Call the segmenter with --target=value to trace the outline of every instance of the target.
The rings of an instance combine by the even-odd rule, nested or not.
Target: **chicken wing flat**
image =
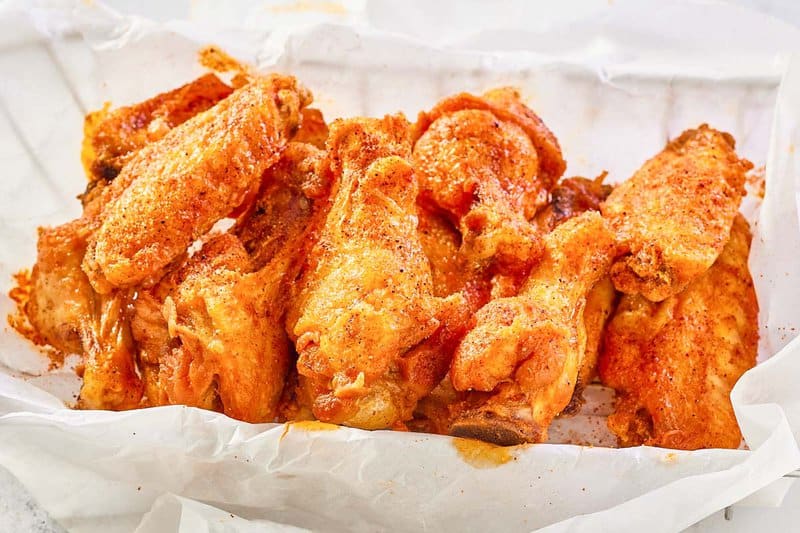
[[[90,182],[114,180],[132,154],[151,142],[160,139],[170,130],[201,112],[205,111],[231,94],[233,90],[213,74],[206,74],[192,82],[139,103],[110,111],[107,107],[87,115],[84,126],[84,137],[81,157]]]
[[[609,220],[625,250],[612,267],[611,276],[616,288],[625,294],[640,294],[652,301],[661,301],[678,293],[710,267],[722,251],[744,192],[745,173],[753,164],[736,156],[734,138],[702,124],[698,129],[686,131],[640,169],[628,180],[616,188],[602,207],[602,213]]]
[[[474,390],[494,393],[479,407],[464,413],[452,424],[451,433],[458,436],[471,436],[505,445],[546,440],[548,424],[570,403],[586,347],[586,332],[583,316],[587,294],[606,274],[616,249],[613,235],[598,212],[587,212],[562,224],[545,237],[545,251],[541,262],[530,274],[518,296],[492,300],[476,314],[477,325],[467,334],[456,351],[450,373],[455,389],[461,391]]]
[[[751,235],[746,221],[739,214],[734,222],[730,238],[714,265],[680,293],[659,303],[653,303],[640,296],[625,295],[607,329],[599,370],[603,383],[617,390],[616,410],[608,419],[609,428],[617,435],[622,446],[647,445],[690,450],[701,448],[738,448],[742,439],[730,400],[730,393],[735,383],[744,372],[755,365],[758,339],[757,319],[758,309],[754,288],[747,265]]]
[[[278,163],[267,170],[257,197],[250,208],[240,216],[230,233],[213,238],[183,267],[163,279],[155,287],[139,291],[132,327],[139,349],[139,360],[145,387],[145,405],[179,403],[223,411],[233,417],[252,422],[270,421],[274,419],[289,364],[289,343],[284,330],[285,294],[301,266],[309,236],[311,219],[326,199],[326,185],[315,169],[323,153],[309,144],[290,142]]]
[[[422,249],[417,232],[417,183],[408,160],[410,153],[409,125],[402,116],[388,116],[383,119],[357,119],[338,121],[332,125],[328,143],[327,167],[336,182],[332,195],[332,204],[325,218],[318,242],[310,252],[287,323],[298,353],[297,369],[300,375],[300,401],[310,406],[317,419],[370,429],[385,428],[409,418],[418,398],[436,385],[447,369],[447,362],[435,364],[421,355],[421,343],[432,336],[443,325],[437,317],[447,306],[434,296],[430,264]],[[442,372],[437,376],[424,378],[430,385],[421,393],[417,384],[406,377],[422,370],[416,365],[408,365],[409,359]]]
[[[88,234],[84,225],[78,220],[53,228],[39,228],[39,235],[37,245],[37,260],[31,274],[31,290],[29,299],[25,305],[24,311],[31,324],[47,343],[64,353],[81,353],[82,346],[81,333],[81,325],[90,311],[94,294],[88,279],[80,267],[85,251]]]
[[[120,173],[136,176],[132,183],[110,207],[99,229],[90,241],[83,267],[96,291],[103,293],[114,287],[131,287],[139,284],[152,285],[163,275],[163,269],[216,222],[241,204],[251,189],[257,188],[263,172],[277,161],[292,132],[298,125],[302,108],[310,102],[310,94],[291,77],[273,76],[255,79],[208,110],[193,117],[136,153]]]
[[[208,242],[188,263],[175,290],[165,299],[164,312],[171,338],[177,339],[177,345],[162,359],[160,381],[170,402],[219,410],[232,417],[249,422],[268,422],[274,419],[289,363],[288,342],[283,326],[280,299],[284,269],[276,268],[252,272],[252,264],[246,250],[233,234],[223,234]]]
[[[419,176],[421,201],[447,212],[462,234],[461,252],[472,264],[483,266],[495,262],[512,269],[527,269],[541,252],[541,241],[535,227],[528,222],[546,201],[548,191],[564,171],[565,165],[556,139],[535,114],[522,104],[517,93],[510,89],[499,89],[478,97],[467,94],[460,94],[444,100],[429,112],[420,114],[415,130],[416,141],[413,152],[414,167]]]

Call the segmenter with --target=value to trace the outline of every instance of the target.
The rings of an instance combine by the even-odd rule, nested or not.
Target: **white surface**
[[[429,527],[453,526],[459,518],[476,528],[484,518],[518,529],[583,512],[597,511],[687,474],[738,464],[747,454],[732,452],[702,452],[672,456],[656,450],[616,451],[537,446],[517,453],[517,461],[496,470],[476,472],[456,457],[446,438],[376,434],[342,430],[309,436],[303,432],[290,432],[285,445],[274,431],[257,435],[254,428],[215,415],[180,408],[116,415],[51,411],[57,404],[42,394],[40,405],[29,405],[31,392],[18,383],[4,382],[1,412],[24,408],[49,415],[5,415],[0,428],[13,444],[0,449],[0,460],[10,460],[14,470],[54,515],[68,517],[70,526],[88,530],[104,513],[134,524],[153,503],[152,517],[222,515],[207,506],[167,496],[154,500],[165,490],[213,502],[241,516],[279,521],[299,520],[306,525],[369,525],[390,517],[392,506],[421,497],[419,516],[396,516],[391,524],[401,529],[421,517]],[[572,172],[591,173],[607,167],[617,179],[624,177],[670,136],[701,119],[734,132],[745,155],[763,164],[771,120],[773,76],[782,69],[769,48],[791,42],[792,32],[766,22],[772,40],[758,35],[740,36],[738,45],[756,53],[714,57],[712,75],[728,81],[707,84],[691,78],[662,79],[642,69],[668,65],[691,76],[705,71],[703,53],[686,60],[672,48],[630,49],[624,32],[603,41],[603,28],[585,24],[569,51],[571,67],[556,67],[540,56],[509,54],[501,62],[482,56],[443,56],[402,41],[371,46],[370,35],[358,37],[341,30],[297,35],[290,56],[269,45],[256,54],[265,64],[274,61],[296,73],[318,93],[323,106],[336,113],[378,113],[404,107],[408,112],[430,104],[443,93],[503,82],[522,86],[563,141]],[[135,50],[86,53],[82,47],[18,48],[4,55],[8,67],[25,60],[25,68],[0,89],[19,132],[9,131],[4,138],[25,140],[16,146],[3,143],[13,166],[5,185],[14,198],[36,197],[36,206],[17,201],[8,206],[3,241],[15,255],[2,263],[5,270],[30,263],[32,227],[41,222],[64,220],[61,201],[79,189],[82,180],[76,158],[80,105],[93,107],[109,96],[117,103],[143,97],[191,74],[193,47],[173,36],[147,37],[146,26],[129,24],[124,41],[137,42]],[[796,424],[794,390],[774,387],[782,375],[798,372],[786,354],[753,372],[737,390],[739,410],[749,443],[760,450],[739,467],[671,486],[601,516],[609,530],[632,529],[636,524],[657,531],[684,524],[747,493],[741,491],[777,477],[794,457],[780,429],[783,412]],[[770,177],[773,199],[795,214],[787,145],[796,140],[797,110],[785,110],[784,129],[776,128]],[[773,322],[762,347],[766,356],[791,338],[776,328],[794,325],[795,317],[776,308],[761,318]],[[52,91],[70,92],[45,81],[54,78],[52,55],[77,87],[75,98],[42,98]],[[440,34],[441,44],[483,48],[491,34],[471,37],[464,30],[455,35]],[[441,74],[444,63],[452,68],[453,75],[431,77],[398,75],[397,59]],[[23,345],[0,351],[8,365],[36,371],[35,357],[19,358]],[[374,516],[362,509],[358,516],[341,516],[363,498],[378,498],[386,516]],[[56,470],[82,488],[65,499],[63,484],[42,485],[41,479]],[[250,8],[247,24],[260,31],[277,14]],[[43,156],[41,168],[26,168],[20,155],[27,147]],[[767,273],[775,295],[782,295],[798,285]],[[385,462],[373,453],[406,458],[400,470],[387,472]],[[314,485],[314,491],[299,492],[281,475],[293,475]],[[609,83],[574,65],[588,57]],[[507,50],[517,50],[526,35],[512,34],[502,42]],[[762,250],[764,260],[781,251],[773,236]],[[150,76],[126,84],[118,83],[144,66]],[[362,66],[343,79],[339,64]],[[769,472],[763,458],[786,462]],[[657,18],[659,23],[681,14],[678,8]],[[399,21],[372,11],[385,25]],[[530,506],[521,516],[514,497]],[[281,473],[265,477],[264,465]],[[62,116],[55,124],[36,118]],[[503,505],[495,511],[486,507],[496,501]],[[589,137],[587,131],[615,133]],[[92,66],[85,77],[75,70]],[[96,500],[96,506],[79,506],[87,500]],[[467,495],[453,498],[460,486]],[[587,491],[576,491],[582,478]],[[407,483],[383,485],[399,478]],[[335,468],[327,477],[317,472]],[[769,405],[785,405],[782,413]],[[589,1],[586,8],[602,9]],[[242,522],[232,517],[231,528]],[[506,498],[491,497],[495,490]]]

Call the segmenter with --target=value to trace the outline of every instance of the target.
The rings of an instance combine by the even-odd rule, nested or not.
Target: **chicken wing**
[[[680,293],[656,304],[636,294],[623,297],[607,329],[599,370],[603,383],[617,390],[616,410],[608,419],[609,428],[617,435],[622,446],[648,445],[689,450],[703,448],[737,448],[742,440],[729,396],[734,384],[744,372],[755,365],[758,335],[757,322],[758,306],[752,281],[747,265],[750,242],[750,232],[746,221],[739,214],[734,221],[730,239],[712,267]]]
[[[357,119],[337,121],[332,125],[328,143],[327,168],[336,182],[332,194],[332,205],[324,220],[319,240],[309,255],[287,322],[298,353],[299,398],[321,420],[370,429],[388,427],[409,418],[418,398],[436,385],[447,369],[447,362],[431,360],[431,351],[423,343],[443,328],[442,315],[448,315],[453,308],[434,296],[431,269],[417,235],[417,183],[407,159],[410,155],[409,125],[402,116],[388,116],[383,119]]]
[[[595,379],[597,359],[605,326],[614,308],[617,294],[609,278],[605,277],[596,283],[587,296],[583,317],[586,330],[586,347],[580,368],[573,398],[569,405],[561,414],[576,413],[583,401],[583,389]],[[603,183],[606,175],[603,174],[594,180],[578,177],[563,179],[552,189],[549,204],[537,213],[535,220],[541,231],[547,233],[565,221],[586,211],[599,211],[602,203],[614,188]]]
[[[250,190],[258,186],[263,172],[277,161],[291,133],[298,125],[302,108],[310,102],[310,94],[291,77],[273,76],[255,79],[207,111],[199,114],[170,131],[161,139],[138,151],[123,169],[120,178],[127,173],[137,178],[109,208],[100,227],[90,240],[83,267],[96,291],[104,293],[115,287],[131,287],[139,284],[152,285],[163,275],[163,270],[196,239],[208,232],[212,225],[240,205]]]
[[[461,252],[472,264],[481,267],[496,262],[506,269],[525,270],[541,253],[541,240],[535,227],[529,222],[538,208],[546,202],[548,191],[564,171],[565,165],[556,139],[537,116],[520,102],[518,93],[510,89],[499,89],[478,97],[467,94],[460,94],[444,100],[428,113],[421,113],[415,129],[414,166],[419,177],[421,201],[447,212],[462,234]]]
[[[100,409],[123,410],[138,407],[143,393],[143,385],[137,370],[135,360],[135,348],[130,329],[130,308],[131,294],[126,291],[114,291],[105,295],[94,294],[92,312],[84,317],[81,322],[81,333],[83,357],[83,381],[78,400],[78,407],[85,409]]]
[[[455,389],[493,392],[478,408],[464,412],[452,425],[451,435],[475,437],[501,444],[545,441],[550,421],[568,405],[573,394],[586,345],[586,332],[583,316],[587,294],[597,282],[605,276],[615,252],[613,235],[597,212],[587,212],[562,224],[544,238],[545,250],[541,262],[530,274],[518,296],[492,300],[477,313],[477,325],[467,334],[456,351],[450,373]]]
[[[282,307],[280,296],[285,270],[279,267],[252,272],[252,264],[245,249],[233,234],[222,234],[208,242],[184,267],[179,284],[165,300],[164,311],[169,333],[176,345],[161,361],[159,380],[170,402],[219,410],[234,418],[250,422],[268,422],[274,419],[289,362],[288,341],[282,323]]]
[[[610,222],[623,246],[623,254],[612,267],[611,276],[616,288],[625,294],[640,294],[652,301],[661,301],[678,293],[710,267],[722,251],[744,192],[745,173],[753,164],[736,156],[734,139],[729,135],[702,125],[696,129],[686,131],[640,169],[628,180],[617,187],[602,206],[602,213]]]
[[[233,417],[253,422],[274,420],[289,364],[290,347],[283,328],[286,299],[280,296],[287,292],[301,265],[311,230],[310,223],[317,209],[326,202],[327,182],[315,171],[323,153],[308,144],[290,142],[278,163],[267,170],[257,197],[250,208],[240,216],[230,233],[213,238],[183,267],[162,279],[155,287],[139,291],[132,328],[138,345],[147,405],[179,403],[223,411]]]
[[[229,96],[233,90],[213,74],[206,74],[192,82],[139,103],[110,111],[107,106],[86,116],[84,127],[84,137],[81,156],[90,184],[100,181],[112,181],[132,155],[147,144],[161,138],[170,130]]]
[[[90,184],[82,199],[84,210],[80,218],[58,227],[39,229],[37,261],[32,271],[30,296],[25,306],[25,315],[46,342],[62,352],[84,354],[84,383],[79,400],[81,407],[119,409],[135,406],[141,387],[135,371],[128,321],[128,295],[114,292],[104,296],[96,294],[81,266],[90,238],[102,222],[106,208],[124,192],[135,176],[129,174],[118,180],[113,180],[132,155],[149,143],[161,137],[170,129],[225,98],[233,90],[213,75],[207,75],[179,88],[134,105],[111,111],[104,109],[87,116],[82,154]]]

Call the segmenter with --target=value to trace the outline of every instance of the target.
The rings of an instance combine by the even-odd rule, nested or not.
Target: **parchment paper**
[[[624,450],[549,444],[511,449],[504,464],[466,462],[448,437],[348,429],[320,430],[304,426],[248,425],[214,413],[177,406],[119,413],[75,411],[63,408],[78,382],[68,369],[47,374],[47,361],[6,326],[0,336],[0,463],[18,477],[50,515],[72,531],[251,531],[296,527],[323,530],[529,530],[549,526],[549,531],[675,531],[750,495],[750,503],[778,504],[788,484],[779,477],[800,466],[796,437],[800,434],[800,342],[795,338],[800,322],[800,222],[797,193],[800,189],[800,61],[787,53],[800,48],[798,34],[774,21],[736,8],[705,3],[587,3],[576,12],[524,2],[498,2],[480,33],[464,26],[484,9],[471,2],[460,2],[451,26],[434,23],[411,1],[404,10],[387,2],[371,2],[359,12],[323,9],[310,28],[295,11],[253,2],[245,20],[226,17],[216,25],[207,2],[198,2],[199,23],[156,23],[120,16],[98,5],[63,1],[0,4],[0,243],[0,291],[8,292],[11,274],[35,260],[35,227],[63,222],[79,213],[75,197],[86,184],[78,158],[83,114],[109,100],[120,106],[185,82],[200,73],[194,57],[198,46],[214,42],[265,69],[273,68],[297,75],[313,92],[328,117],[403,111],[412,116],[449,93],[507,84],[518,87],[559,138],[569,163],[567,175],[593,176],[607,169],[613,181],[623,180],[680,131],[705,121],[736,136],[738,152],[766,170],[766,198],[750,197],[742,208],[755,227],[751,265],[761,307],[760,364],[741,379],[731,395],[749,450],[671,451],[644,447]],[[13,306],[3,295],[0,310],[4,316]]]

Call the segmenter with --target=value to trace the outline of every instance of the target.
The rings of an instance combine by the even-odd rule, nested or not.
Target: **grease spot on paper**
[[[514,458],[511,452],[511,447],[503,447],[492,444],[470,439],[458,438],[454,438],[452,442],[460,457],[467,463],[476,468],[492,468],[497,467],[509,462]]]

